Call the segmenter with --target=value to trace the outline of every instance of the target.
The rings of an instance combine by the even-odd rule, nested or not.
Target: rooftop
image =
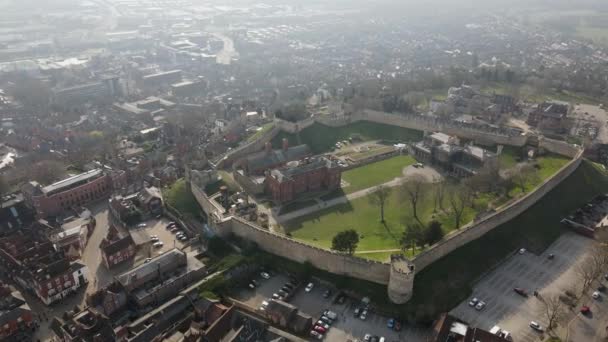
[[[93,179],[95,179],[103,175],[103,171],[100,169],[95,169],[90,171],[79,174],[62,180],[42,188],[42,192],[47,195],[51,195],[55,193],[60,192],[65,189],[70,188],[74,186],[81,185],[80,183],[84,184],[88,182]]]
[[[337,167],[336,163],[324,157],[315,157],[311,158],[307,158],[303,160],[290,162],[284,168],[276,169],[271,171],[271,176],[281,182],[290,179],[295,176],[309,172],[316,169],[325,168],[330,168]]]

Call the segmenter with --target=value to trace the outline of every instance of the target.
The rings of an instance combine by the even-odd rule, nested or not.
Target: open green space
[[[415,221],[410,203],[397,187],[393,189],[385,208],[385,223],[381,223],[379,207],[370,203],[369,195],[355,199],[347,203],[336,205],[295,219],[286,223],[283,228],[295,238],[325,248],[330,248],[333,237],[339,232],[354,228],[360,235],[360,241],[357,250],[364,251],[395,249],[400,248],[400,241],[406,225]],[[399,162],[413,163],[413,159],[407,155],[397,157],[349,171],[357,172],[349,175],[343,174],[344,179],[350,182],[354,188],[347,187],[343,189],[342,195],[383,183],[396,177],[394,173],[401,168]],[[435,207],[435,190],[438,184],[424,184],[423,195],[418,205],[418,215],[423,222],[427,223],[434,219],[441,223],[446,234],[456,228],[455,218],[452,214],[447,198],[444,197],[442,206]],[[461,221],[462,225],[471,221],[479,214],[484,212],[489,208],[499,207],[511,199],[522,195],[521,189],[514,185],[506,197],[495,193],[479,193],[474,197],[472,205],[465,208]],[[537,158],[537,177],[532,177],[525,183],[525,192],[531,191],[546,179],[554,174],[570,160],[558,155],[550,154]],[[519,150],[514,148],[506,148],[503,152],[507,167],[515,165]],[[362,254],[360,257],[378,260],[385,260],[385,255]],[[379,169],[373,169],[378,163]]]
[[[307,215],[295,219],[289,222],[284,226],[285,230],[291,233],[293,238],[303,240],[311,244],[326,248],[330,248],[334,236],[339,232],[349,229],[354,229],[361,235],[357,250],[375,250],[396,249],[400,248],[400,241],[406,224],[415,222],[410,204],[407,200],[403,199],[399,192],[398,188],[393,188],[385,210],[385,224],[380,222],[380,213],[379,208],[369,202],[369,195]],[[418,206],[418,214],[423,222],[429,222],[433,216],[434,206],[434,199],[433,195],[435,184],[424,184],[424,194]],[[441,222],[446,233],[455,227],[453,216],[445,214],[438,214],[434,217]],[[474,218],[477,212],[468,206],[463,215],[462,222],[466,223]],[[483,206],[476,201],[475,207]],[[485,202],[486,198],[480,197]],[[443,206],[447,208],[447,202]]]
[[[417,161],[412,157],[408,155],[402,155],[380,161],[352,169],[342,173],[342,179],[350,184],[342,189],[348,194],[349,193],[379,185],[392,180],[395,178],[402,176],[402,171],[404,167],[414,164]]]
[[[361,121],[340,127],[331,127],[316,123],[296,134],[292,134],[281,132],[273,139],[272,143],[275,148],[280,148],[282,139],[287,138],[291,146],[299,144],[307,144],[311,149],[313,153],[317,154],[330,151],[336,142],[352,138],[356,140],[381,140],[405,142],[412,141],[418,141],[422,139],[422,132],[410,129],[365,121]]]
[[[197,217],[202,213],[201,209],[192,192],[188,188],[184,178],[178,180],[169,187],[163,189],[163,196],[166,203],[177,210],[182,214]]]
[[[400,311],[412,319],[429,319],[438,313],[448,311],[470,295],[473,283],[481,274],[518,248],[524,247],[539,254],[567,230],[560,224],[560,220],[566,215],[584,204],[594,196],[608,191],[608,174],[585,160],[573,174],[523,214],[488,233],[482,237],[454,251],[426,268],[416,275],[413,298],[409,303],[401,307]]]

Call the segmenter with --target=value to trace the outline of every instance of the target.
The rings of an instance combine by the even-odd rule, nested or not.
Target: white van
[[[495,326],[491,328],[489,332],[494,335],[496,335],[500,334],[501,330],[499,326],[497,325],[495,325]]]

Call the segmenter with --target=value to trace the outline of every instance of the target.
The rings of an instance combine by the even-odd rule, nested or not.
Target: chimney
[[[269,154],[272,152],[272,144],[269,142],[268,141],[265,145],[265,151],[268,155]]]
[[[289,143],[287,138],[283,138],[282,143],[282,148],[285,153],[287,151],[289,147]]]

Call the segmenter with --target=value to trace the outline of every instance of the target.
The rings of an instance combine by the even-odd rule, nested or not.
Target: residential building
[[[100,246],[103,262],[106,268],[110,269],[118,265],[133,259],[136,254],[136,247],[131,235],[127,234],[124,237],[104,238],[101,242]]]
[[[50,226],[43,220],[38,220],[37,225],[41,226],[41,225],[51,229],[48,234],[49,238],[54,245],[56,249],[63,251],[67,258],[71,260],[75,260],[80,258],[88,242],[89,236],[93,233],[96,223],[92,216],[86,217],[70,217],[64,220],[58,228]]]
[[[301,312],[295,306],[285,302],[277,300],[271,300],[263,313],[270,322],[277,325],[282,328],[285,328],[297,334],[304,334],[309,331],[312,326],[312,317]]]
[[[1,266],[11,279],[32,292],[44,303],[48,305],[58,301],[77,290],[88,283],[88,268],[84,265],[77,262],[70,262],[62,251],[57,251],[50,240],[46,236],[28,231],[21,231],[0,239],[0,258]]]
[[[312,157],[297,161],[289,162],[285,167],[268,171],[265,180],[266,190],[273,200],[281,203],[292,201],[298,196],[305,193],[312,193],[322,191],[332,191],[340,188],[341,180],[341,168],[336,162],[332,161],[325,157]]]
[[[248,175],[263,175],[267,170],[283,166],[289,162],[302,159],[311,155],[311,151],[306,144],[290,147],[289,148],[288,140],[284,139],[282,143],[282,148],[274,151],[270,143],[266,143],[264,151],[255,153],[241,161],[237,162],[237,167],[243,168]]]
[[[59,215],[68,209],[84,205],[92,201],[104,198],[110,194],[114,189],[119,189],[125,186],[126,180],[126,173],[123,171],[118,171],[103,169],[94,169],[65,179],[44,187],[34,181],[25,184],[22,188],[26,203],[31,207],[35,209],[38,218],[42,218]]]
[[[140,265],[114,278],[121,285],[136,305],[140,308],[157,305],[174,296],[181,290],[190,284],[200,279],[206,274],[206,270],[203,264],[193,256],[177,249],[172,249],[154,258],[149,262]]]
[[[197,81],[187,81],[171,84],[171,88],[173,96],[182,97],[189,97],[198,96],[202,95],[205,86],[203,81],[199,80]]]
[[[66,88],[57,89],[53,89],[52,94],[52,102],[57,105],[66,106],[82,105],[88,102],[95,102],[107,98],[111,95],[111,91],[108,87],[108,82],[94,82],[92,83],[88,83]]]
[[[182,78],[182,74],[181,70],[173,70],[169,71],[163,72],[142,76],[142,86],[150,88],[161,87],[161,86],[173,84],[181,82]]]
[[[86,301],[87,305],[106,316],[110,317],[115,313],[124,313],[127,305],[127,295],[117,282],[113,282],[107,286],[87,296]]]
[[[19,193],[15,193],[0,198],[0,232],[10,232],[20,228],[25,227],[34,221],[35,213],[32,208],[30,208],[26,205],[23,194]]]
[[[448,314],[442,314],[439,319],[435,322],[432,335],[429,341],[434,342],[506,342],[511,340],[507,332],[501,330],[496,335],[479,328],[474,328],[463,322]]]
[[[56,340],[63,342],[81,342],[90,341],[94,342],[101,341],[123,341],[113,328],[110,319],[104,315],[89,307],[77,313],[67,312],[65,316],[59,317],[56,316],[51,323],[51,329],[55,335]]]
[[[538,105],[536,109],[529,114],[527,122],[530,126],[537,128],[541,132],[549,134],[559,134],[567,132],[569,120],[567,118],[572,109],[571,105],[567,102],[559,101],[547,101]]]
[[[0,283],[0,340],[5,341],[16,340],[19,333],[30,332],[33,326],[33,313],[20,292],[6,285]]]
[[[412,146],[413,153],[416,158],[423,162],[439,166],[454,176],[463,177],[475,175],[478,170],[491,163],[497,162],[497,155],[482,148],[475,146],[471,143],[461,147],[457,138],[443,133],[433,133],[426,136],[423,141],[417,143]]]

